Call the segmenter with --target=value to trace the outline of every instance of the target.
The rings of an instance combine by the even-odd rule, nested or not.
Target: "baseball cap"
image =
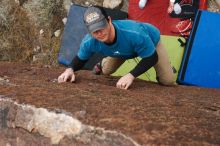
[[[104,28],[106,27],[108,22],[107,21],[104,15],[100,9],[96,7],[91,7],[87,8],[87,9],[84,14],[84,19],[85,25],[86,25],[89,32],[90,33],[91,33]]]

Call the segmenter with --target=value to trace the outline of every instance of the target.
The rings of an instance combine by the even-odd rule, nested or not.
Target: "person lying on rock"
[[[128,59],[139,57],[143,59],[127,74],[121,77],[117,82],[116,87],[122,89],[128,89],[131,85],[133,83],[134,79],[148,70],[152,67],[154,67],[156,71],[157,77],[158,82],[163,85],[175,85],[175,80],[173,71],[169,61],[167,52],[160,40],[160,33],[158,29],[152,25],[147,23],[142,23],[130,20],[116,20],[112,21],[111,17],[106,14],[102,8],[98,7],[88,7],[84,14],[84,22],[89,32],[83,39],[76,57],[73,60],[69,68],[66,69],[58,78],[58,83],[66,82],[68,81],[75,82],[75,72],[81,69],[84,65],[94,53],[100,53],[108,57],[103,58],[101,62],[95,66],[96,70],[98,68],[101,73],[105,75],[109,75],[113,73]]]

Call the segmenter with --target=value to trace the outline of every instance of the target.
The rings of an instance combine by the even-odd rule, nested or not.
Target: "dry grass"
[[[0,58],[3,60],[22,60],[29,61],[31,57],[31,53],[30,49],[32,48],[33,40],[35,40],[34,35],[35,37],[35,31],[33,26],[30,22],[26,14],[21,8],[16,6],[14,3],[9,3],[11,4],[6,4],[2,5],[1,12],[5,12],[1,15],[2,20],[0,34],[1,32],[1,41],[3,45],[1,45],[0,50]],[[7,6],[9,7],[4,7]]]
[[[64,9],[63,2],[62,0],[46,0],[48,1],[42,0],[36,0],[25,4],[24,7],[28,13],[29,18],[34,22],[37,28],[40,28],[37,30],[43,29],[45,34],[41,35],[37,34],[38,39],[37,46],[41,46],[41,52],[39,53],[42,53],[40,58],[42,58],[37,62],[40,62],[44,64],[57,64],[57,57],[58,51],[60,47],[60,38],[52,38],[53,33],[58,29],[63,29],[63,27],[62,18],[66,17],[66,13]]]
[[[63,28],[62,18],[64,17],[65,13],[63,9],[61,0],[55,0],[57,1],[51,0],[47,1],[41,0],[36,0],[29,3],[26,3],[21,7],[12,2],[8,4],[4,3],[4,4],[0,6],[0,33],[1,37],[0,42],[1,43],[0,50],[0,60],[9,60],[7,61],[17,60],[25,62],[32,62],[34,53],[33,49],[40,45],[40,53],[45,54],[41,60],[43,64],[56,64],[57,56],[60,45],[60,38],[50,38],[55,30],[60,29],[62,30]],[[40,29],[44,29],[44,34],[42,35],[39,34]]]

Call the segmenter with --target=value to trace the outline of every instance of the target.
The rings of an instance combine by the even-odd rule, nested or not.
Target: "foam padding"
[[[219,27],[220,21],[220,14],[210,12],[206,11],[198,11],[189,40],[186,47],[180,71],[178,78],[178,82],[182,84],[199,86],[213,88],[220,88],[220,66],[219,64],[220,60],[219,56],[220,52],[220,31]]]
[[[171,36],[167,36],[163,35],[161,36],[161,40],[167,50],[170,62],[172,67],[174,68],[175,72],[174,71],[176,80],[177,79],[178,73],[181,63],[184,50],[184,48],[180,46],[180,42],[179,44],[178,39],[180,37]],[[135,58],[137,59],[131,59],[126,61],[113,75],[116,76],[122,76],[128,73],[136,66],[138,61],[140,61],[140,58]],[[138,77],[140,79],[150,81],[157,82],[156,77],[156,73],[153,67],[152,68],[143,74]],[[182,37],[181,39],[183,39]]]
[[[71,62],[74,56],[77,54],[81,41],[87,32],[88,32],[86,28],[83,23],[84,23],[82,18],[86,8],[80,6],[75,5],[71,6],[68,16],[68,20],[65,26],[64,31],[62,38],[60,51],[58,57],[59,64],[70,65]]]

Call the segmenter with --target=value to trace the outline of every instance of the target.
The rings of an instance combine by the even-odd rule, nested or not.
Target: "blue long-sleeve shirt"
[[[157,44],[160,39],[160,33],[158,29],[152,25],[147,23],[142,23],[130,20],[114,20],[113,23],[116,33],[117,39],[114,44],[109,45],[99,41],[94,38],[89,34],[86,35],[82,41],[78,54],[79,59],[83,60],[87,60],[95,53],[99,53],[108,56],[125,59],[130,59],[138,56],[142,58],[148,57],[152,55],[155,51],[157,49],[155,48]]]

